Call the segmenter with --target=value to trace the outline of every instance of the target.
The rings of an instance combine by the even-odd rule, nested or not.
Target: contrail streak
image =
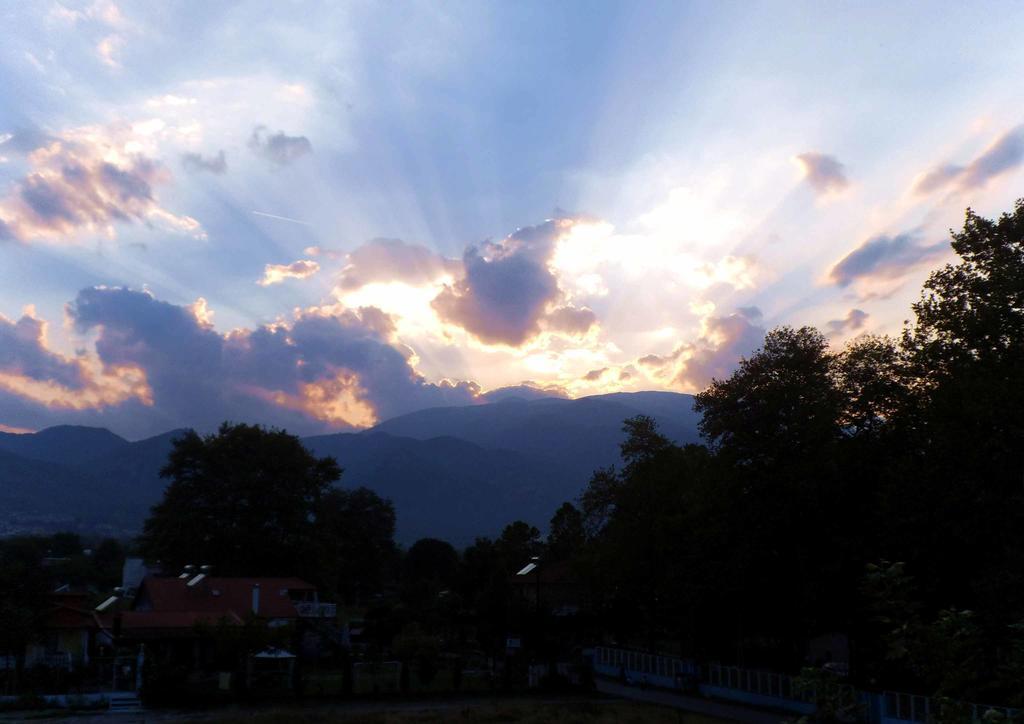
[[[256,215],[285,221],[308,226],[312,225],[308,222],[288,217],[273,214],[254,210],[252,213]]]

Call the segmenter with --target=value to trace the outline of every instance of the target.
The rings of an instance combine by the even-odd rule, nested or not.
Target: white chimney
[[[259,614],[260,594],[260,584],[257,583],[252,586],[252,612],[255,616]]]

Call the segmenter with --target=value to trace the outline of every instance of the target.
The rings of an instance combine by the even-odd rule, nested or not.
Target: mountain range
[[[667,392],[612,393],[574,399],[509,397],[482,405],[430,408],[387,420],[365,431],[305,437],[303,442],[314,454],[335,456],[344,470],[340,484],[346,487],[364,485],[395,502],[399,542],[408,543],[425,536],[440,537],[462,546],[480,535],[496,536],[507,522],[521,518],[543,529],[558,505],[579,495],[595,469],[617,464],[624,420],[641,413],[656,418],[664,435],[682,444],[699,440],[692,396]],[[0,433],[0,534],[70,530],[121,537],[138,532],[151,506],[158,501],[167,482],[158,476],[179,429],[133,443],[103,428],[57,426],[31,434]]]

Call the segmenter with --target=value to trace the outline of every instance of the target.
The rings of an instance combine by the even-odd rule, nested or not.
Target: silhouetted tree
[[[40,624],[48,605],[48,594],[52,583],[41,563],[46,550],[44,541],[37,538],[22,537],[0,541],[0,655],[11,655],[16,657],[16,668],[19,673],[24,663],[25,646],[38,634]]]
[[[548,557],[554,560],[565,560],[581,551],[585,543],[586,538],[582,515],[578,509],[567,501],[561,505],[555,513],[550,522],[546,548]]]
[[[314,534],[321,551],[319,556],[322,561],[321,574],[327,588],[347,600],[355,602],[379,590],[397,574],[398,550],[394,540],[396,518],[393,504],[365,487],[352,490],[334,488],[324,493],[316,507],[316,523]]]
[[[203,437],[191,431],[177,439],[161,475],[170,480],[162,501],[154,507],[140,539],[141,550],[149,560],[160,560],[170,571],[186,564],[211,564],[220,575],[277,575],[296,574],[316,577],[320,569],[316,539],[316,513],[323,497],[342,472],[333,458],[318,459],[308,452],[297,438],[283,431],[242,424],[223,424],[216,434]]]
[[[431,538],[424,538],[415,542],[406,553],[403,564],[404,578],[407,583],[429,582],[439,589],[455,585],[459,563],[459,555],[451,544],[442,540]]]
[[[506,572],[511,574],[518,570],[534,556],[539,556],[543,550],[543,545],[540,532],[537,528],[523,521],[515,521],[505,527],[495,543],[496,549],[506,568]]]
[[[842,401],[833,379],[834,356],[829,352],[827,340],[818,330],[808,327],[797,329],[781,327],[769,332],[761,349],[749,358],[742,359],[736,372],[725,380],[713,380],[708,388],[696,396],[694,409],[701,414],[700,430],[712,448],[735,464],[761,469],[814,453],[840,438],[839,421]]]

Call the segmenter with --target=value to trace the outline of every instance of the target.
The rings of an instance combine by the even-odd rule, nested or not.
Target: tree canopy
[[[376,591],[394,577],[398,551],[394,542],[395,514],[392,503],[364,487],[349,489],[335,487],[343,472],[334,458],[316,458],[295,437],[284,431],[249,425],[224,423],[216,434],[205,436],[190,431],[176,440],[162,475],[170,480],[162,501],[154,507],[139,540],[140,551],[149,561],[158,562],[171,573],[186,565],[211,565],[216,575],[278,575],[303,577],[321,586],[323,594],[355,602]]]

